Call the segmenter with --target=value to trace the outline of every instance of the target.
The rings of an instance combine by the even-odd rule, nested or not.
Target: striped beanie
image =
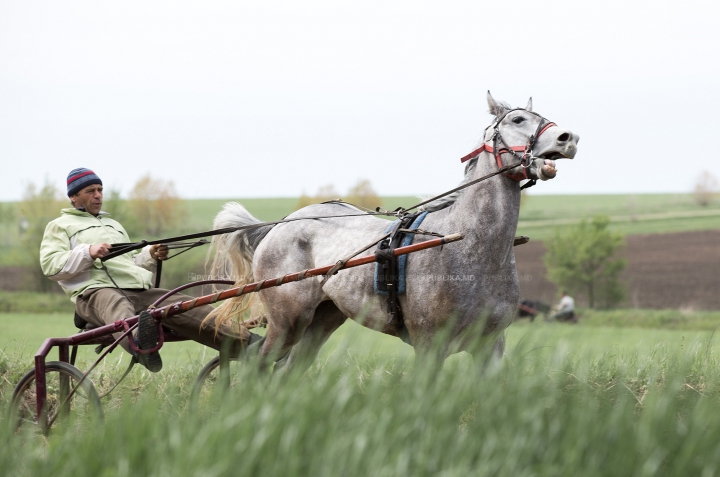
[[[67,193],[68,197],[76,194],[87,186],[97,184],[102,185],[101,179],[91,170],[84,168],[78,168],[73,170],[68,174],[67,181]]]

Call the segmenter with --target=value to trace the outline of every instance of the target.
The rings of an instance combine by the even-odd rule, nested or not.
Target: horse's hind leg
[[[324,301],[317,308],[311,323],[306,329],[300,341],[292,347],[289,355],[278,361],[275,365],[275,370],[283,369],[283,373],[290,370],[302,372],[306,370],[312,363],[315,359],[320,349],[332,333],[338,329],[347,319],[341,311],[330,301]]]
[[[265,370],[274,362],[284,356],[304,335],[306,329],[312,321],[319,303],[311,283],[298,283],[293,287],[292,291],[275,288],[268,289],[261,292],[261,297],[266,310],[266,316],[268,320],[268,327],[265,339],[259,351],[260,369]]]
[[[285,321],[270,321],[261,347],[258,354],[260,370],[264,371],[276,360],[282,361],[282,357],[288,354],[290,350],[300,339],[311,319],[313,311],[304,313],[291,322]]]

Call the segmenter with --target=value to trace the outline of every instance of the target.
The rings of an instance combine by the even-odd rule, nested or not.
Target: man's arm
[[[63,229],[51,222],[46,228],[40,248],[40,264],[44,275],[55,281],[67,280],[91,267],[95,259],[103,256],[108,253],[110,245],[105,243],[91,245],[87,244],[78,244],[71,248],[71,240]]]
[[[145,247],[133,258],[136,265],[146,269],[155,273],[156,265],[156,260],[165,260],[168,256],[168,248],[164,245],[160,244],[158,245],[149,245]]]

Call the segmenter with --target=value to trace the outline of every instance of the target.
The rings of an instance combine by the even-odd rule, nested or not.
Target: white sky
[[[689,192],[703,169],[718,175],[720,116],[719,2],[687,0],[682,2],[578,1],[327,1],[126,1],[48,2],[0,0],[0,200],[18,200],[29,182],[41,183],[47,178],[64,190],[67,173],[75,167],[91,167],[107,185],[127,192],[144,173],[172,180],[183,198],[296,196],[330,183],[343,193],[360,178],[368,178],[382,196],[438,193],[455,186],[463,175],[459,158],[474,148],[490,119],[484,95],[489,88],[495,98],[520,107],[533,95],[535,110],[581,137],[576,160],[559,162],[558,178],[533,188],[531,193]]]

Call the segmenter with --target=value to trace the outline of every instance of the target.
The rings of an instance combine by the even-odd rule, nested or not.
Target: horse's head
[[[495,115],[494,122],[484,131],[483,146],[479,149],[490,152],[494,155],[499,167],[505,167],[523,160],[523,165],[508,171],[506,175],[517,180],[528,179],[549,180],[556,176],[556,159],[573,159],[576,153],[579,136],[559,127],[533,111],[532,110],[532,97],[525,108],[512,108],[501,102],[494,100],[489,91],[487,97],[491,115]]]

